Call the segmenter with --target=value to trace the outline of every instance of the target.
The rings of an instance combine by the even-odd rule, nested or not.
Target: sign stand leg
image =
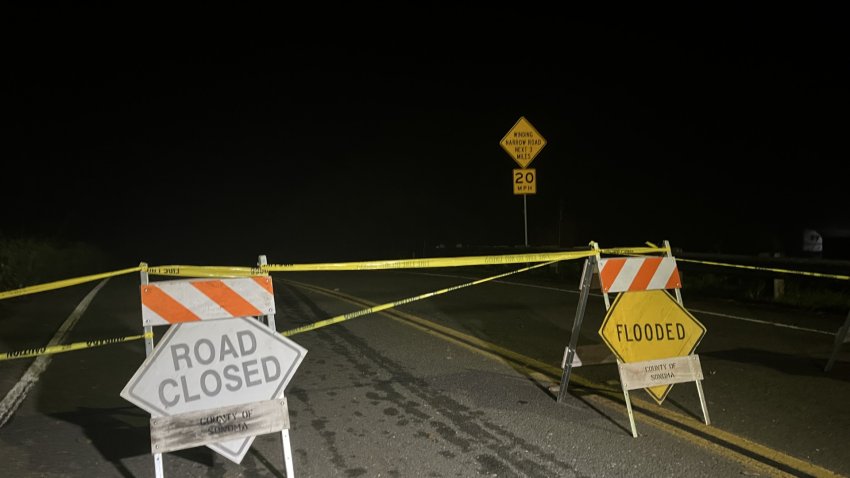
[[[152,334],[153,330],[152,326],[144,326],[143,330],[145,335],[146,335],[145,340],[145,345],[146,357],[152,353],[154,347]]]
[[[824,370],[825,372],[829,372],[832,368],[842,345],[847,338],[849,329],[850,331],[850,312],[848,312],[847,318],[844,324],[836,333],[834,347],[833,351],[828,361]]]
[[[697,379],[695,382],[699,397],[702,410],[704,416],[704,420],[706,425],[710,425],[710,420],[708,412],[704,394],[701,383],[701,380]]]
[[[155,474],[156,478],[164,478],[162,455],[162,454],[157,452],[154,456]]]
[[[622,379],[622,375],[620,373],[620,379],[625,400],[627,408],[628,414],[632,435],[634,438],[638,438],[632,405],[630,399],[630,395],[625,383]],[[618,365],[621,363],[618,359]],[[618,366],[618,374],[619,372],[619,368]]]
[[[283,456],[286,473],[286,478],[294,478],[294,467],[290,441],[289,430],[284,428],[281,433]],[[272,314],[265,316],[265,322],[267,326],[276,332],[275,316]],[[263,266],[268,264],[266,255],[260,255],[258,259],[258,266]],[[288,413],[288,406],[287,408],[287,415]]]
[[[146,357],[152,353],[154,345],[153,334],[153,326],[144,326],[145,340],[145,347]],[[164,478],[163,461],[161,452],[154,454],[154,465],[156,478]],[[149,283],[149,277],[147,271],[140,271],[140,281],[142,286]]]
[[[578,303],[566,359],[564,368],[557,402],[562,402],[566,397],[574,357],[584,315],[590,287],[593,271],[593,263],[592,259],[586,259],[580,286],[580,297]]]
[[[710,425],[710,420],[704,395],[701,383],[701,380],[695,380],[696,385],[705,422],[706,425]],[[663,244],[668,250],[666,255],[673,260],[675,265],[675,259],[672,254],[670,243],[668,240],[664,240]],[[683,301],[681,291],[678,287],[674,289],[678,303],[683,306]],[[849,314],[848,318],[850,318]]]
[[[275,331],[276,331],[275,319],[273,314],[265,316],[265,322],[268,327]],[[258,266],[263,266],[267,265],[267,259],[266,255],[259,255]]]
[[[143,328],[145,336],[145,347],[146,357],[152,353],[154,345],[153,334],[153,326],[144,326]],[[140,271],[140,282],[142,286],[149,284],[149,277],[147,271]]]
[[[283,456],[285,465],[286,473],[286,478],[294,478],[294,468],[290,442],[289,432],[288,428],[281,431],[281,435],[283,448]]]
[[[618,358],[617,363],[619,376],[632,430],[633,437],[637,437],[634,413],[629,392],[630,390],[643,389],[657,385],[670,384],[694,381],[696,386],[706,426],[711,424],[701,383],[703,376],[698,355],[688,355],[660,359],[625,363]],[[652,373],[660,369],[667,370],[678,370],[675,375],[657,377]]]

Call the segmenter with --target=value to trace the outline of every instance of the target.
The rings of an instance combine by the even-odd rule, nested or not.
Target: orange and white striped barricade
[[[669,257],[622,257],[599,259],[598,271],[601,290],[605,293],[611,293],[665,289],[675,289],[677,293],[677,301],[681,282],[676,263],[674,257]]]
[[[249,316],[257,317],[274,314],[275,310],[271,277],[266,276],[257,277],[210,279],[175,280],[144,284],[141,288],[142,317],[144,326],[170,325],[185,322]]]
[[[291,343],[291,355],[289,364],[270,371],[254,366],[245,376],[246,384],[250,373],[255,381],[258,373],[267,372],[272,375],[291,374],[300,362],[306,350],[277,333],[274,320],[275,308],[272,280],[268,275],[222,278],[198,278],[149,282],[148,271],[142,270],[140,287],[142,318],[145,335],[146,361],[155,360],[149,366],[156,362],[158,351],[154,344],[153,328],[160,325],[178,326],[206,322],[221,335],[221,357],[235,357],[251,348],[250,340],[247,345],[236,340],[248,336],[239,331],[233,340],[228,340],[218,331],[239,329],[224,324],[221,319],[238,319],[255,318],[265,325],[253,326],[247,321],[245,325],[259,337],[271,337],[273,344],[281,340]],[[269,410],[265,424],[275,422],[273,430],[280,431],[287,478],[295,477],[288,426],[289,418],[282,385],[276,384],[268,393],[276,395],[264,402],[249,400],[249,405],[256,405],[257,409]],[[224,442],[203,442],[215,451],[238,463],[244,455],[255,435],[244,438],[237,438]],[[192,356],[187,344],[179,343],[170,348],[181,347],[181,355],[172,357],[175,365],[191,363],[191,358],[202,361],[197,349]],[[153,453],[156,478],[164,478],[162,453]],[[200,412],[194,410],[170,416],[171,423],[181,423]],[[202,342],[206,346],[215,342],[206,338],[207,333],[201,332],[195,348]],[[169,332],[160,340],[164,344],[176,329],[169,326]],[[140,385],[141,368],[130,382]],[[222,376],[233,381],[234,368]],[[258,265],[266,264],[266,257],[260,255]],[[121,396],[129,395],[130,383]],[[191,326],[197,329],[206,330],[206,326]],[[155,418],[162,414],[163,410],[156,410]],[[203,392],[206,382],[201,381],[200,387]]]

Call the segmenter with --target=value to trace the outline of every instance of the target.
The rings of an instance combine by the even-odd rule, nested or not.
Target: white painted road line
[[[689,308],[688,311],[704,314],[717,316],[732,319],[773,326],[808,332],[834,336],[836,332],[830,332],[821,330],[802,327],[792,325],[773,322],[750,318],[734,315]]]
[[[689,308],[687,309],[691,312],[716,316],[736,320],[759,324],[791,329],[801,331],[834,336],[835,332],[809,328],[767,321],[741,316]],[[508,285],[528,287],[546,290],[578,294],[577,290],[566,289],[547,286],[543,286],[516,282],[495,280],[493,283],[499,283]],[[475,278],[459,275],[412,272],[406,272],[410,274],[444,277],[458,278],[470,280]],[[602,294],[592,293],[590,295],[602,298]]]
[[[39,380],[40,376],[46,369],[52,359],[52,355],[43,355],[36,358],[22,377],[8,393],[0,404],[0,428],[5,425],[23,401],[34,384]],[[88,293],[66,319],[47,345],[47,347],[62,344],[70,332],[86,310],[96,294],[108,282],[108,278],[102,281]]]

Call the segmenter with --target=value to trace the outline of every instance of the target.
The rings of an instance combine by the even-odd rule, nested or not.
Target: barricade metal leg
[[[850,312],[848,312],[847,318],[844,324],[836,333],[833,350],[824,370],[825,372],[829,372],[833,366],[841,347],[848,337],[848,332],[850,329]]]
[[[153,326],[144,326],[145,342],[145,347],[146,357],[152,353],[154,344],[153,336],[152,334],[153,330]],[[149,277],[147,271],[140,271],[140,282],[142,286],[149,284]]]
[[[154,455],[155,473],[156,478],[164,478],[162,455],[161,453],[157,453]]]
[[[145,347],[146,357],[152,353],[154,345],[154,342],[152,334],[153,329],[152,326],[146,326],[143,328],[145,336]]]
[[[294,478],[294,467],[293,458],[291,450],[290,438],[288,429],[283,429],[281,434],[283,457],[287,478]],[[274,314],[265,315],[266,321],[266,325],[271,329],[276,332],[276,326]],[[259,255],[258,266],[267,265],[267,255]]]
[[[704,416],[704,420],[706,425],[710,425],[710,420],[707,408],[707,406],[704,394],[701,383],[701,380],[697,379],[695,382],[699,397],[702,410]]]
[[[622,387],[627,408],[630,425],[632,435],[635,439],[638,435],[636,429],[636,427],[632,405],[630,399],[629,391],[624,386]]]
[[[145,347],[146,357],[152,353],[154,345],[153,332],[153,326],[144,326],[145,340]],[[155,474],[156,478],[164,478],[163,463],[162,454],[157,452],[154,456],[154,460]],[[149,277],[147,271],[140,271],[140,282],[142,286],[149,284]]]
[[[289,433],[289,429],[285,429],[281,431],[283,455],[287,478],[294,478],[294,467],[292,454],[291,449]]]
[[[563,371],[557,402],[561,402],[566,398],[570,375],[573,367],[573,360],[582,323],[585,312],[593,271],[593,259],[586,259],[580,286],[580,295],[577,307],[565,364]]]
[[[622,367],[623,363],[618,357],[617,361],[618,375],[620,379],[621,387],[626,405],[629,419],[632,436],[635,438],[638,436],[635,423],[634,414],[630,398],[629,387],[623,377],[623,372]]]
[[[274,315],[265,315],[265,322],[268,327],[275,331],[276,331],[276,327]],[[267,259],[266,255],[259,255],[258,266],[262,266],[267,265]]]

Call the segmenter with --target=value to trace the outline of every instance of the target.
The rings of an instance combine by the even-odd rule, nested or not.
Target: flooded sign
[[[614,354],[621,362],[628,363],[691,355],[707,331],[701,323],[664,290],[647,290],[620,293],[611,306],[599,330],[599,334]],[[645,388],[648,392],[660,405],[666,397],[672,387],[672,383]]]

